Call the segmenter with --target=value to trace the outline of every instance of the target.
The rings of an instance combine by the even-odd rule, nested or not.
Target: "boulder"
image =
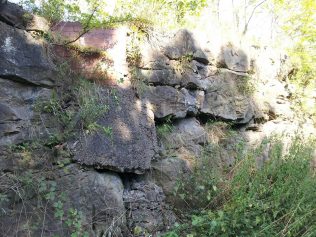
[[[115,89],[115,96],[111,95],[106,88],[103,92],[104,97],[109,96],[109,110],[97,122],[101,127],[105,128],[109,132],[105,133],[101,130],[91,134],[82,133],[75,147],[75,153],[74,160],[82,164],[101,169],[108,169],[121,172],[143,173],[150,168],[150,163],[156,153],[156,148],[157,144],[155,131],[154,118],[150,105],[147,101],[137,99],[132,89]]]
[[[221,72],[215,76],[209,77],[209,81],[211,86],[206,90],[203,105],[200,111],[202,114],[209,115],[213,117],[235,122],[235,123],[244,124],[250,121],[254,116],[254,112],[253,103],[250,95],[248,95],[246,91],[243,91],[244,85],[247,81],[243,79],[248,76],[247,74],[239,73],[234,72],[229,70],[221,70]]]
[[[28,31],[44,32],[48,32],[50,29],[50,25],[48,21],[43,17],[38,16],[36,15],[32,15],[27,23],[25,28],[27,32]]]
[[[188,56],[193,56],[194,54],[197,50],[199,48],[194,38],[192,33],[185,29],[182,29],[175,33],[174,37],[171,38],[170,42],[166,45],[164,46],[162,51],[164,55],[173,60]]]
[[[50,87],[55,85],[56,72],[53,64],[42,41],[34,39],[31,34],[19,29],[16,29],[0,21],[0,77],[14,81],[18,81],[22,83],[30,84],[38,86]]]
[[[171,158],[166,158],[156,161],[152,163],[152,178],[154,182],[161,186],[163,190],[169,201],[174,199],[173,194],[175,186],[178,180],[184,175],[189,175],[190,171],[190,166],[188,162],[188,161],[174,157],[169,157]]]
[[[203,97],[203,91],[197,91],[191,92],[184,88],[178,90],[172,87],[168,86],[155,86],[157,87],[148,86],[143,95],[153,106],[155,118],[160,119],[170,116],[177,118],[184,118],[188,114],[197,114],[198,110],[201,103],[201,97]]]
[[[189,146],[190,144],[203,145],[207,143],[207,134],[204,128],[200,125],[199,121],[195,118],[186,118],[188,119],[183,119],[179,120],[174,123],[172,131],[166,138],[171,149],[172,148],[178,148],[182,146]]]
[[[219,65],[222,67],[238,72],[248,72],[250,69],[250,60],[248,57],[247,53],[245,52],[241,49],[239,49],[234,46],[230,44],[226,45],[221,48],[221,52],[219,56]]]

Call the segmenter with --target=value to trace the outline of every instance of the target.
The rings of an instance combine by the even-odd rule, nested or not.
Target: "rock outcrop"
[[[289,70],[282,71],[285,58],[272,54],[266,49],[254,49],[252,54],[230,44],[223,44],[217,56],[210,48],[201,45],[201,40],[188,30],[183,30],[167,35],[162,35],[142,43],[139,62],[133,66],[131,75],[126,74],[126,68],[114,73],[123,77],[109,83],[98,77],[99,90],[95,92],[107,109],[97,118],[86,126],[80,123],[80,100],[76,99],[78,89],[71,88],[71,73],[62,75],[57,72],[59,60],[52,60],[53,52],[43,39],[34,36],[30,31],[46,32],[48,24],[42,19],[30,14],[28,19],[22,16],[27,12],[10,2],[7,6],[0,5],[0,233],[4,236],[69,236],[77,232],[85,233],[89,236],[157,236],[167,230],[176,220],[171,205],[177,205],[178,198],[172,195],[178,180],[190,175],[195,164],[199,162],[206,149],[211,149],[212,158],[218,156],[224,166],[232,165],[236,156],[235,148],[240,141],[250,147],[259,144],[267,136],[291,131],[290,140],[302,124],[291,107],[291,94],[281,77],[287,74]],[[79,60],[90,60],[97,65],[99,59],[102,66],[107,63],[104,59],[87,55]],[[306,134],[315,132],[312,122],[306,118],[304,126]],[[120,63],[116,65],[126,65],[125,50],[123,54],[118,56]],[[132,88],[133,80],[138,80],[143,88]],[[98,29],[103,45],[112,45],[101,37],[102,29]],[[39,109],[44,104],[51,106],[49,111]],[[94,41],[92,32],[86,42]],[[57,123],[62,113],[63,124]],[[103,53],[104,48],[97,48],[96,52]],[[232,136],[225,136],[229,127]],[[94,102],[87,105],[98,109]],[[88,92],[85,96],[95,96]],[[92,111],[87,110],[85,115]]]

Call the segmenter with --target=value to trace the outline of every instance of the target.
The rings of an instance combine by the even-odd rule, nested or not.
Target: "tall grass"
[[[280,141],[269,141],[270,145],[269,158],[262,167],[258,166],[257,158],[263,149],[258,149],[252,152],[248,152],[244,157],[237,162],[235,167],[227,174],[217,180],[224,185],[213,184],[223,189],[213,195],[210,204],[215,199],[222,198],[222,202],[219,202],[217,206],[210,205],[204,209],[190,212],[190,219],[183,224],[179,225],[172,231],[165,235],[169,237],[186,236],[262,236],[266,237],[275,236],[300,236],[309,237],[316,236],[316,181],[315,172],[311,167],[312,151],[315,143],[311,142],[303,143],[301,139],[297,138],[292,143],[287,152]]]

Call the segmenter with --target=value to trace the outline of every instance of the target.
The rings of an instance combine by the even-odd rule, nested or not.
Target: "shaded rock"
[[[26,141],[42,138],[48,135],[49,129],[45,128],[39,115],[39,113],[34,111],[34,107],[41,102],[49,99],[51,95],[51,90],[49,89],[27,85],[0,78],[0,145],[5,145],[14,144]],[[43,114],[42,118],[46,117]]]
[[[173,157],[169,158],[167,158],[156,161],[152,163],[152,178],[154,182],[161,186],[163,190],[169,201],[174,199],[173,194],[175,186],[177,182],[182,176],[190,173],[190,166],[188,162],[188,161],[181,159]]]
[[[11,26],[22,29],[26,29],[25,28],[27,21],[27,12],[21,7],[16,4],[8,2],[6,3],[0,3],[0,21],[2,21]]]
[[[173,148],[178,148],[182,146],[187,146],[191,144],[203,145],[207,143],[207,134],[205,130],[200,124],[198,120],[194,118],[189,118],[187,119],[183,119],[175,122],[173,126],[172,132],[167,136],[166,140],[168,140],[168,144]]]
[[[171,69],[152,70],[146,70],[140,69],[139,71],[140,77],[144,79],[144,81],[148,83],[148,84],[159,85],[166,85],[171,86],[180,85],[181,81],[181,78],[179,78],[174,70],[170,68]]]
[[[248,75],[233,72],[228,70],[221,70],[223,71],[219,74],[209,78],[211,86],[206,90],[204,103],[200,111],[201,113],[226,120],[233,121],[237,123],[244,124],[250,121],[254,117],[254,113],[253,104],[250,96],[240,89],[238,83],[247,83],[242,79]]]
[[[82,134],[75,148],[75,155],[74,160],[82,164],[102,169],[108,169],[120,172],[131,172],[139,174],[150,168],[150,163],[156,152],[157,143],[154,122],[154,117],[149,102],[137,99],[134,93],[131,89],[116,89],[115,95],[112,99],[110,92],[108,95],[105,88],[102,95],[109,97],[109,110],[96,122],[101,126],[105,127],[110,131],[106,134],[101,130],[93,134]]]
[[[57,187],[59,187],[61,191],[66,193],[67,200],[64,206],[65,209],[74,208],[83,213],[83,220],[82,224],[89,233],[95,236],[108,235],[121,236],[125,236],[124,234],[126,221],[125,216],[125,209],[123,201],[123,191],[124,189],[122,181],[116,173],[104,172],[100,173],[93,170],[89,171],[81,170],[77,165],[72,165],[67,168],[70,173],[61,177],[57,181]]]
[[[159,141],[161,142],[163,154],[168,154],[166,156],[175,155],[179,158],[188,162],[188,164],[193,165],[200,156],[202,152],[204,146],[208,141],[207,133],[204,128],[200,125],[199,121],[194,118],[188,118],[184,119],[178,120],[173,124],[171,133],[165,134],[161,136],[163,137],[159,137]]]
[[[126,228],[125,209],[123,201],[123,184],[119,176],[113,173],[99,173],[93,170],[83,170],[77,165],[69,165],[62,170],[44,171],[37,171],[33,170],[32,173],[25,173],[18,176],[8,174],[2,175],[0,191],[6,191],[11,190],[6,185],[16,186],[22,193],[17,190],[12,189],[13,192],[4,192],[10,197],[8,205],[2,206],[0,218],[0,232],[5,236],[57,236],[69,236],[77,230],[76,225],[80,225],[79,230],[86,233],[90,236],[100,236],[104,234],[108,236],[126,236]],[[55,217],[56,213],[63,213],[62,216],[67,220],[71,220],[68,226],[64,221],[60,221],[60,217]],[[28,187],[27,185],[15,177],[20,177],[32,182]],[[47,195],[53,195],[54,199],[46,199]],[[51,176],[57,178],[51,182]],[[36,186],[41,185],[42,189]],[[49,179],[45,179],[45,177],[50,177]]]
[[[129,184],[127,189],[125,189],[123,197],[127,213],[126,215],[128,228],[133,232],[134,236],[144,236],[141,234],[149,233],[153,233],[157,234],[161,231],[164,231],[173,225],[175,221],[175,217],[173,213],[170,209],[165,202],[165,196],[161,188],[153,183],[146,181],[140,181],[132,180]]]
[[[144,97],[153,105],[154,115],[155,113],[155,118],[160,119],[164,118],[167,116],[172,116],[176,118],[184,118],[188,114],[197,114],[199,104],[201,99],[198,97],[202,96],[203,92],[199,93],[191,92],[184,88],[178,90],[172,87],[168,86],[161,86],[153,87],[149,86],[144,93]]]
[[[197,49],[193,54],[193,59],[203,64],[208,64],[210,63],[208,55],[200,49]]]
[[[0,72],[0,77],[11,80],[34,85],[50,87],[55,84],[55,71],[53,63],[52,63],[42,42],[34,39],[29,33],[12,27],[2,22],[0,22]]]
[[[250,61],[246,53],[241,49],[237,49],[235,46],[231,45],[227,45],[222,47],[220,56],[219,63],[221,67],[224,67],[237,72],[246,72],[250,70]]]

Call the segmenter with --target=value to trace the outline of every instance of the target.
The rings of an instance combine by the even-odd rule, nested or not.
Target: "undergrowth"
[[[257,160],[267,142],[254,151],[241,155],[233,168],[227,172],[219,173],[214,173],[212,169],[207,172],[203,170],[204,164],[198,175],[193,175],[189,186],[193,199],[189,200],[189,204],[194,205],[204,200],[202,204],[186,212],[187,219],[183,218],[183,223],[178,225],[164,237],[171,237],[185,236],[189,237],[200,236],[262,236],[266,237],[275,236],[316,236],[316,184],[315,173],[311,168],[312,149],[316,142],[302,142],[301,138],[296,138],[287,151],[279,140],[275,139],[268,141],[270,145],[269,158],[262,167],[258,165]],[[178,193],[179,199],[182,196]]]

